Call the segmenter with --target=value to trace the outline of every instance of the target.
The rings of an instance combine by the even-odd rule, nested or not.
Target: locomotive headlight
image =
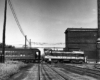
[[[19,56],[24,56],[22,54]]]

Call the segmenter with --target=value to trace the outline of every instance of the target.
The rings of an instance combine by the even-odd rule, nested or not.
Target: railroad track
[[[64,65],[63,63],[63,66],[59,65],[61,67],[69,71],[77,73],[81,75],[85,75],[90,76],[95,78],[100,79],[100,70],[96,69],[98,70],[94,69],[96,70],[91,69],[78,67],[70,65]]]
[[[89,73],[87,73],[88,76],[86,76],[82,74],[86,74],[84,73],[86,71],[82,72],[82,70],[80,70],[79,68],[73,67],[72,66],[67,66],[67,67],[63,65],[64,66],[62,70],[61,68],[55,67],[53,65],[48,65],[48,64],[40,64],[38,65],[38,79],[37,80],[97,80],[96,78],[93,78],[93,77],[88,77],[92,75],[89,75]],[[64,70],[64,67],[66,67],[65,69],[67,70]],[[99,77],[97,76],[98,79],[100,79]],[[80,71],[79,73],[78,71]],[[75,72],[74,74],[73,72]],[[76,73],[78,73],[77,75]],[[94,75],[94,74],[91,74]],[[73,71],[73,70],[75,70]],[[72,69],[71,69],[72,68]],[[64,71],[63,70],[64,70]],[[70,71],[69,70],[70,70]],[[66,72],[67,71],[67,72]],[[81,75],[80,75],[81,74]]]
[[[44,77],[44,80],[69,80],[67,76],[66,78],[64,75],[62,75],[54,69],[48,65],[46,64],[42,64],[41,66],[41,70]]]
[[[42,72],[45,78],[45,79],[42,80],[92,80],[90,79],[89,78],[78,75],[74,75],[63,72],[65,71],[60,70],[55,67],[51,67],[51,65],[50,65],[44,64],[46,65],[42,65]],[[77,76],[77,77],[76,78],[76,76]],[[93,80],[94,80],[94,79],[93,78]]]
[[[37,76],[38,74],[38,79],[36,80],[40,80],[41,76],[40,75],[41,71],[40,70],[40,64],[38,64],[38,71]]]

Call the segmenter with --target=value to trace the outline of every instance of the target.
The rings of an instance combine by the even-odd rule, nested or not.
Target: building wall
[[[84,28],[78,29],[73,29],[69,28],[71,29],[67,29],[65,33],[65,41],[66,45],[65,43],[65,49],[63,50],[67,51],[80,50],[85,52],[85,57],[86,55],[88,59],[95,59],[96,61],[97,57],[97,48],[96,44],[97,40],[97,29],[82,29]]]

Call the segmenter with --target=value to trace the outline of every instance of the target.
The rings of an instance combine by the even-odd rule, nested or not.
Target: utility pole
[[[4,18],[3,31],[3,37],[2,41],[3,39],[2,44],[3,42],[2,48],[1,61],[0,62],[3,63],[5,62],[5,39],[6,27],[6,22],[7,10],[7,0],[5,0],[5,4],[4,13]]]
[[[26,45],[27,37],[25,34],[25,50],[27,45],[27,43]]]
[[[97,55],[98,59],[97,62],[99,62],[100,60],[100,0],[97,0],[97,15],[98,23],[97,21],[98,25],[98,29],[97,38]]]
[[[30,49],[31,47],[31,38],[30,40]]]

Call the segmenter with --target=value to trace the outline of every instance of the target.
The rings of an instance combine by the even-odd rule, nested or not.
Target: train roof
[[[82,51],[74,51],[70,52],[60,51],[52,51],[52,53],[60,53],[71,54],[84,54],[84,52]]]
[[[26,48],[5,48],[6,51],[19,51],[23,50],[26,51],[30,50],[39,51],[39,49],[35,48],[27,49],[29,48],[24,49]],[[2,48],[0,48],[0,51],[2,51]]]

